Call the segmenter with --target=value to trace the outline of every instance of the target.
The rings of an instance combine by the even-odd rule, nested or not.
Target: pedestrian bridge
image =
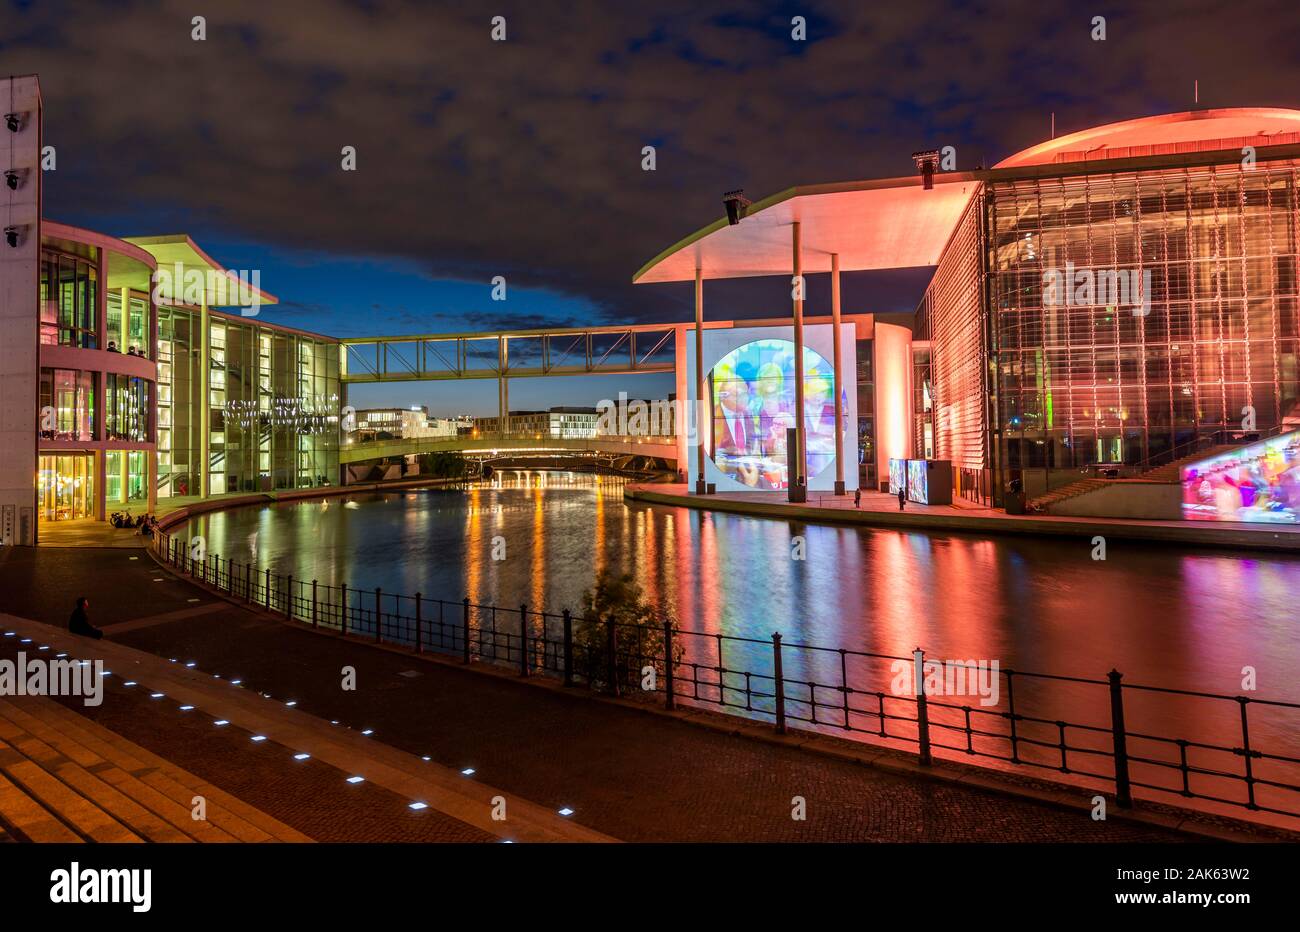
[[[625,456],[641,456],[662,459],[675,466],[678,454],[677,439],[673,436],[608,436],[585,438],[555,438],[529,434],[486,437],[474,436],[414,438],[344,443],[340,450],[340,464],[345,465],[404,455],[440,452],[463,452],[473,454],[477,460],[500,454],[549,453],[576,455],[586,453]]]

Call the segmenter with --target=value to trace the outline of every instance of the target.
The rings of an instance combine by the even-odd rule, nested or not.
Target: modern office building
[[[507,432],[512,437],[535,437],[539,439],[583,439],[597,437],[597,423],[600,415],[596,408],[564,406],[557,406],[544,411],[517,410],[509,412]],[[500,417],[481,417],[475,419],[474,428],[479,436],[497,436],[502,429]]]
[[[0,131],[7,139],[8,221],[0,262],[0,543],[33,544],[42,523],[88,518],[101,520],[118,508],[155,509],[159,498],[334,484],[338,482],[339,354],[338,341],[256,321],[257,308],[276,301],[243,275],[224,269],[185,235],[122,239],[41,218],[41,100],[34,76],[4,81],[6,99],[12,94],[15,120]]]
[[[899,419],[907,425],[907,441],[875,442],[878,458],[918,455],[953,461],[955,482],[975,485],[998,501],[1009,485],[1036,495],[1093,467],[1122,467],[1131,472],[1172,460],[1213,440],[1274,433],[1300,421],[1300,326],[1297,311],[1297,256],[1300,239],[1300,110],[1248,108],[1185,112],[1116,123],[1048,140],[984,170],[939,172],[939,152],[914,154],[918,175],[788,189],[713,223],[660,254],[633,277],[637,283],[695,280],[700,300],[707,279],[830,272],[838,290],[839,271],[931,267],[936,270],[910,327],[910,366],[887,377],[908,379],[907,391],[877,392],[872,431]]]

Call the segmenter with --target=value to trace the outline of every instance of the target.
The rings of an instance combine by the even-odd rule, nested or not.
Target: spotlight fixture
[[[747,216],[748,209],[752,202],[744,196],[742,188],[724,193],[723,199],[726,210],[729,225],[736,225]]]
[[[19,184],[19,173],[15,170],[10,169],[5,171],[5,181],[10,190],[16,190]]]
[[[15,248],[19,245],[19,238],[20,228],[16,226],[7,226],[4,230],[5,237],[7,242],[10,247]]]
[[[912,153],[912,159],[923,179],[923,188],[930,191],[933,187],[933,176],[939,166],[940,150],[925,150]]]
[[[21,127],[22,118],[22,114],[15,112],[5,113],[5,121],[10,132],[17,133]]]

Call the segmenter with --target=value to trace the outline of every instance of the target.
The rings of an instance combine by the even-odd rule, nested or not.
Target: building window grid
[[[1170,252],[1169,172],[1097,178],[1045,180],[999,185],[1001,197],[992,198],[995,242],[991,245],[998,340],[1013,358],[1003,358],[1004,401],[1000,418],[1008,439],[1045,438],[1045,392],[1063,382],[1069,396],[1064,427],[1074,465],[1080,464],[1078,388],[1089,396],[1093,424],[1087,424],[1089,439],[1124,443],[1123,458],[1132,461],[1152,453],[1151,427],[1164,427],[1161,448],[1171,445],[1180,428],[1221,428],[1237,424],[1241,407],[1260,397],[1254,365],[1257,351],[1272,355],[1267,371],[1279,390],[1273,395],[1294,395],[1294,387],[1283,387],[1281,329],[1276,212],[1286,210],[1289,229],[1294,229],[1294,164],[1263,167],[1249,179],[1243,172],[1180,170],[1184,246],[1176,257]],[[1149,268],[1158,284],[1150,315],[1138,321],[1114,320],[1102,335],[1093,309],[1092,340],[1077,340],[1073,309],[1065,309],[1064,341],[1053,341],[1049,314],[1016,297],[1024,264],[1013,259],[1007,246],[1030,234],[1029,243],[1057,226],[1083,236],[1051,257],[1040,247],[1031,266],[1041,288],[1041,269],[1049,257],[1059,265],[1083,257],[1089,267]],[[1186,339],[1191,368],[1192,424],[1182,424],[1177,414],[1180,344]],[[1145,254],[1143,204],[1155,187],[1162,216],[1159,237],[1162,257]],[[1046,386],[1028,385],[1029,351],[1022,343],[1031,313],[1038,313],[1042,372]],[[1185,268],[1192,332],[1180,336],[1172,309],[1181,296],[1170,286],[1181,278],[1179,264]],[[1254,340],[1259,327],[1250,320],[1252,298],[1263,288],[1269,291],[1268,301],[1259,303],[1271,317],[1267,341]],[[1043,188],[1053,186],[1065,194],[1059,211],[1077,223],[1048,224]],[[1246,214],[1266,214],[1267,248],[1260,248]],[[1071,217],[1071,188],[1082,189],[1084,224]],[[1169,417],[1167,428],[1155,414],[1151,392],[1158,386]],[[1010,420],[1034,401],[1037,430],[1022,416],[1018,431]],[[1273,178],[1284,172],[1289,203],[1278,205]],[[1053,348],[1063,351],[1073,370],[1062,372],[1050,365]],[[1159,383],[1152,375],[1153,346],[1166,363]],[[1285,414],[1280,405],[1267,412],[1257,411],[1261,427]],[[1219,371],[1212,389],[1202,368],[1210,357]],[[1261,253],[1269,269],[1252,273],[1252,253]],[[1215,398],[1217,411],[1205,410],[1207,387]],[[1116,209],[1131,202],[1131,222]],[[1294,263],[1293,236],[1288,239],[1287,257]],[[1088,384],[1079,386],[1080,363]],[[1099,358],[1108,360],[1104,372],[1099,370]],[[1195,213],[1198,202],[1210,210]],[[1031,189],[1033,205],[1024,203]],[[1240,281],[1230,281],[1235,268]]]

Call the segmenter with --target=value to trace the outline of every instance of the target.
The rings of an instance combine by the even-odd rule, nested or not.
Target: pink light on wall
[[[910,458],[913,454],[911,422],[912,394],[912,335],[910,329],[897,325],[877,322],[874,327],[873,343],[874,393],[875,410],[874,414],[876,470],[877,479],[888,476],[888,462],[890,458]]]

